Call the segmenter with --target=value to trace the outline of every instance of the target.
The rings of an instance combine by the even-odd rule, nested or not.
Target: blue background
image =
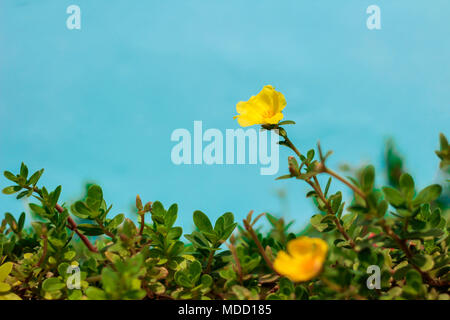
[[[234,117],[236,103],[258,93],[264,84],[271,84],[284,93],[288,103],[284,118],[295,120],[298,125],[288,127],[290,136],[304,153],[320,140],[325,149],[335,150],[329,164],[334,168],[344,161],[357,165],[372,162],[381,170],[383,142],[392,135],[407,158],[406,166],[422,187],[436,179],[438,160],[434,153],[438,145],[438,133],[443,130],[448,136],[450,89],[450,1],[373,0],[335,1],[244,1],[240,0],[140,1],[83,0],[61,1],[1,0],[0,5],[0,170],[18,171],[21,160],[26,162],[31,170],[47,169],[41,182],[50,187],[63,186],[62,200],[68,203],[82,197],[86,181],[95,181],[103,187],[106,200],[114,204],[113,213],[126,212],[132,217],[131,210],[135,195],[139,193],[144,201],[161,200],[166,206],[176,201],[180,207],[178,223],[188,230],[192,228],[192,211],[199,209],[214,217],[229,210],[242,219],[250,209],[278,214],[282,210],[301,227],[315,211],[309,200],[304,197],[307,185],[292,180],[274,181],[274,177],[259,175],[259,165],[177,166],[171,162],[170,153],[175,143],[170,141],[171,132],[178,127],[192,130],[194,120],[203,120],[203,128],[238,128]],[[366,7],[375,3],[381,7],[382,30],[369,31],[366,26]],[[66,9],[71,3],[81,7],[81,30],[68,30]],[[18,214],[24,209],[24,203],[4,194],[0,199],[0,209]],[[280,158],[280,175],[285,173],[288,150],[283,149]],[[287,189],[287,200],[280,202],[276,192]],[[2,188],[9,184],[2,176],[0,183]]]

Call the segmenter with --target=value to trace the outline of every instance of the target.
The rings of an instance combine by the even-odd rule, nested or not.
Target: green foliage
[[[305,195],[313,201],[315,208],[308,227],[300,233],[290,233],[292,223],[268,213],[252,218],[252,211],[240,226],[231,212],[224,213],[213,223],[205,212],[193,212],[194,231],[187,235],[177,224],[178,206],[174,203],[166,209],[160,201],[143,203],[140,197],[136,197],[137,224],[123,213],[112,214],[112,206],[106,203],[101,186],[93,184],[87,188],[86,196],[68,206],[60,205],[61,185],[52,190],[37,186],[44,170],[35,171],[30,177],[28,167],[22,163],[18,175],[5,170],[4,177],[13,183],[3,188],[4,194],[32,200],[29,204],[33,219],[28,223],[25,212],[17,215],[6,212],[0,226],[0,299],[92,299],[264,299],[275,300],[298,299],[449,299],[448,288],[450,277],[448,206],[448,185],[437,182],[419,190],[413,178],[403,167],[403,160],[390,141],[386,152],[387,186],[378,186],[383,178],[372,165],[357,169],[351,177],[343,178],[326,167],[326,160],[332,152],[322,154],[320,147],[303,155],[294,148],[284,129],[279,133],[285,140],[281,144],[294,150],[298,158],[288,157],[288,173],[280,178],[302,180],[312,187]],[[274,270],[273,261],[281,250],[286,251],[288,242],[300,235],[324,238],[329,245],[328,255],[320,274],[305,282],[295,283]],[[447,139],[441,134],[439,152],[441,174],[447,174],[450,154]],[[380,287],[372,290],[367,286],[369,266],[378,266],[380,270]],[[270,229],[264,232],[254,225],[264,215]],[[330,175],[323,189],[316,177],[320,174]],[[348,199],[344,188],[330,193],[341,186],[348,187],[353,196]],[[277,125],[271,125],[265,129],[275,129]],[[293,124],[291,120],[278,125]]]

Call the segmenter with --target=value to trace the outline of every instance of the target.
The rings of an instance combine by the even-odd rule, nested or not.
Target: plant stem
[[[77,229],[77,225],[73,219],[69,216],[68,216],[67,220],[68,224],[68,228],[73,231],[79,236],[82,241],[91,252],[98,253],[98,249],[90,242],[88,238],[84,235]],[[23,187],[29,190],[33,190],[35,192],[42,198],[42,194],[40,190],[36,187],[32,188],[28,186]],[[60,205],[56,203],[55,208],[59,213],[63,213],[64,212],[64,208],[60,206]]]
[[[332,170],[324,166],[323,165],[323,170],[322,172],[326,173],[334,177],[346,185],[365,200],[366,198],[366,196],[364,192],[360,189],[348,181]]]
[[[115,235],[113,234],[105,228],[101,220],[100,219],[96,219],[97,224],[98,224],[104,233],[110,237],[110,238],[115,239]]]
[[[407,259],[415,270],[419,272],[425,282],[432,286],[437,286],[439,287],[444,286],[448,286],[450,285],[449,281],[445,281],[437,280],[431,277],[427,272],[423,271],[417,266],[416,266],[412,260],[413,259],[413,255],[409,249],[407,245],[405,240],[400,238],[392,229],[391,227],[387,225],[385,220],[383,218],[380,223],[383,229],[386,233],[388,235],[393,239],[404,253]]]
[[[140,226],[139,235],[142,236],[144,230],[145,224],[145,212],[141,214],[140,215],[141,219],[140,222]]]
[[[272,262],[267,255],[263,247],[250,223],[250,222],[245,219],[244,220],[244,225],[246,229],[257,246],[259,251],[266,263],[269,267],[272,270],[276,273],[277,273],[273,266]]]
[[[343,227],[339,220],[335,215],[328,200],[325,197],[320,187],[320,185],[317,179],[315,179],[316,183],[316,185],[310,181],[308,179],[307,181],[311,186],[315,190],[319,197],[324,203],[327,210],[328,214],[333,215],[335,224],[338,230],[342,235],[348,242],[351,247],[356,251],[356,248],[355,250],[356,245],[354,241],[348,234]]]
[[[67,227],[71,230],[75,232],[81,240],[91,252],[98,253],[98,249],[91,243],[87,237],[78,230],[77,225],[73,220],[72,217],[68,216],[67,221],[69,225]],[[41,190],[40,190],[36,187],[23,186],[26,189],[35,191],[42,199],[42,195]],[[63,213],[65,208],[61,207],[58,203],[57,205],[56,203],[55,208],[59,213]]]
[[[313,178],[314,182],[311,182],[309,179],[305,180],[316,192],[319,197],[325,205],[328,213],[329,214],[334,216],[334,213],[329,202],[325,197],[320,186],[320,183],[315,175],[311,178]],[[324,163],[320,163],[320,172],[325,172],[339,180],[351,188],[357,193],[365,199],[365,194],[358,188],[343,178],[333,171],[325,167]],[[355,250],[356,245],[352,238],[348,234],[343,227],[337,217],[334,217],[334,221],[336,226],[338,230],[349,243],[350,246]],[[293,150],[301,160],[301,153],[295,146],[286,134],[283,136],[285,140],[287,146]],[[319,145],[320,158],[323,159],[322,153]],[[308,168],[310,164],[306,164]]]
[[[239,281],[242,286],[243,283],[243,278],[242,269],[236,250],[236,248],[231,242],[228,246],[236,263],[237,272],[239,277]]]
[[[212,260],[213,262],[214,252],[216,251],[212,250],[211,250],[208,257],[207,264],[206,268],[205,273],[209,274],[211,270]]]
[[[300,159],[301,162],[301,160],[302,154],[300,152],[295,146],[292,142],[288,137],[287,135],[285,136],[283,136],[288,147],[292,149],[297,155]]]
[[[36,267],[40,267],[44,261],[47,255],[48,243],[48,239],[46,235],[42,235],[43,242],[43,250],[42,255],[39,260],[37,264],[36,263]]]
[[[82,241],[91,252],[98,253],[98,249],[90,242],[88,238],[84,235],[77,229],[77,225],[71,217],[69,216],[67,219],[68,224],[68,228],[76,233]],[[61,214],[64,210],[59,204],[55,204],[55,209]]]

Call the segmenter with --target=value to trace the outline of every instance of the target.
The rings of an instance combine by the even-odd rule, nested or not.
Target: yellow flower
[[[247,101],[242,101],[237,104],[236,109],[239,114],[233,118],[237,119],[240,126],[244,127],[259,124],[278,124],[283,117],[282,111],[286,105],[286,101],[284,95],[276,90],[270,85],[266,85],[257,96],[253,96]]]
[[[284,251],[279,251],[278,255],[274,262],[274,267],[277,272],[295,282],[307,281],[316,276],[320,271],[325,260],[328,248],[327,244],[324,240],[317,238],[311,238],[303,236],[290,241],[287,245],[287,253]]]

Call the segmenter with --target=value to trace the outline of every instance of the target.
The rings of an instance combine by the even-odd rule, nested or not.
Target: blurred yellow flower
[[[328,249],[328,245],[324,240],[317,238],[311,238],[303,236],[290,241],[287,245],[287,253],[284,251],[279,251],[277,257],[274,262],[274,267],[277,272],[295,282],[307,281],[316,276],[320,271],[325,260]]]
[[[253,96],[247,101],[242,101],[237,104],[236,109],[239,114],[233,118],[237,119],[240,126],[245,127],[257,124],[278,124],[283,117],[282,111],[286,105],[286,101],[284,95],[280,92],[276,91],[271,85],[266,85],[257,96]]]

